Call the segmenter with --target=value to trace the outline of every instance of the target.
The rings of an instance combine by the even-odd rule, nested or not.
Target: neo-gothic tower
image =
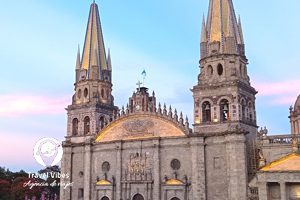
[[[193,88],[194,104],[194,122],[195,132],[199,134],[204,133],[213,133],[226,131],[231,127],[239,127],[251,132],[247,135],[254,138],[257,128],[256,123],[255,98],[256,90],[250,84],[250,80],[247,71],[247,67],[248,61],[245,55],[245,48],[242,30],[241,21],[236,18],[232,0],[210,0],[208,16],[206,24],[203,16],[201,42],[200,46],[201,50],[200,69],[201,71],[198,77],[198,84]]]
[[[92,3],[90,10],[84,45],[82,56],[80,59],[80,50],[78,49],[77,61],[76,62],[75,93],[72,100],[72,105],[68,106],[68,125],[67,136],[77,142],[81,142],[81,140],[85,138],[94,137],[108,122],[112,120],[114,113],[117,109],[114,105],[114,99],[112,95],[112,70],[110,52],[106,55],[98,7],[96,3]]]
[[[203,136],[206,144],[205,148],[206,182],[207,199],[246,199],[248,182],[254,174],[256,167],[256,162],[253,151],[252,145],[255,140],[257,131],[255,105],[255,96],[257,92],[251,85],[247,70],[248,61],[245,55],[245,48],[241,24],[240,20],[237,20],[233,5],[232,0],[210,0],[207,23],[203,16],[201,39],[200,47],[201,51],[200,62],[200,73],[198,77],[198,84],[192,89],[194,100],[194,135]],[[224,187],[221,192],[214,189]],[[218,171],[217,165],[222,165]]]

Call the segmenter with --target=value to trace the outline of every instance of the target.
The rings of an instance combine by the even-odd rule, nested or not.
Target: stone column
[[[268,194],[267,183],[265,182],[260,182],[259,184],[258,182],[259,190],[259,200],[268,200]]]
[[[286,200],[286,195],[287,197],[286,192],[286,183],[284,182],[280,182],[280,188],[281,200]]]
[[[61,174],[65,174],[64,175],[68,174],[69,176],[69,178],[61,178],[60,183],[61,183],[60,190],[60,199],[70,200],[71,198],[72,189],[71,187],[67,187],[66,190],[62,184],[67,184],[72,182],[72,147],[65,146],[65,144],[63,144],[63,156],[61,162]]]
[[[192,172],[193,176],[191,181],[193,190],[192,193],[193,199],[205,200],[206,198],[205,177],[205,166],[204,162],[205,157],[204,152],[204,147],[203,138],[201,137],[193,137],[195,138],[191,138],[191,154],[192,168]]]
[[[233,200],[246,200],[247,198],[247,184],[248,186],[247,177],[247,163],[246,150],[245,137],[242,133],[240,134],[233,134],[225,136],[226,144],[227,169],[228,183],[228,199]]]
[[[161,200],[161,186],[160,181],[161,183],[160,166],[160,142],[158,138],[157,140],[153,140],[154,149],[153,152],[153,177],[154,181],[153,196],[153,200]]]
[[[117,158],[116,167],[116,199],[114,200],[118,200],[122,199],[122,182],[121,184],[122,178],[122,142],[117,142],[116,145],[116,160]]]
[[[84,154],[84,199],[91,199],[91,160],[92,152],[91,141],[92,140],[88,139],[85,141]]]

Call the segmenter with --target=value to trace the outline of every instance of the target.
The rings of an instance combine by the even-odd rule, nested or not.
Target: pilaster
[[[122,182],[121,184],[122,178],[122,143],[121,141],[116,143],[116,171],[115,175],[116,181],[116,200],[118,200],[122,199]]]
[[[91,199],[91,160],[92,152],[91,141],[90,139],[85,142],[84,155],[84,199]]]
[[[153,168],[153,177],[154,181],[153,196],[153,200],[160,200],[161,198],[161,185],[160,164],[160,141],[158,138],[157,140],[153,140],[153,146],[154,150],[153,151],[153,161],[154,159]]]
[[[196,137],[191,139],[191,150],[192,170],[192,175],[193,173],[192,182],[192,186],[193,190],[192,195],[193,199],[206,200],[206,193],[205,180],[206,182],[205,173],[205,168],[204,161],[205,163],[204,147],[203,138],[201,137]]]

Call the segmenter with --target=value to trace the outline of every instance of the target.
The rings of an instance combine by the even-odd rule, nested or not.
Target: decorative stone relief
[[[123,128],[128,132],[126,133],[130,136],[145,134],[151,134],[151,127],[152,129],[154,127],[154,123],[150,120],[134,120],[126,122],[123,124]]]

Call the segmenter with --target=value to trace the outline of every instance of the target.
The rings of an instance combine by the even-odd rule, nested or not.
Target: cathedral
[[[70,174],[60,181],[73,183],[72,187],[65,188],[61,187],[60,199],[65,200],[248,200],[300,200],[300,156],[299,152],[300,136],[300,95],[290,111],[291,135],[271,135],[266,128],[258,129],[256,111],[256,89],[252,87],[247,71],[247,60],[241,22],[236,16],[232,0],[210,0],[207,19],[203,19],[200,45],[200,66],[197,84],[192,89],[194,104],[194,119],[189,122],[182,112],[158,102],[155,92],[149,93],[148,88],[140,85],[128,100],[127,106],[121,107],[114,105],[112,74],[113,69],[110,52],[106,52],[98,7],[95,2],[91,4],[84,44],[82,52],[78,50],[75,72],[74,94],[71,103],[67,108],[67,134],[63,143],[64,152],[61,166],[62,174]]]

